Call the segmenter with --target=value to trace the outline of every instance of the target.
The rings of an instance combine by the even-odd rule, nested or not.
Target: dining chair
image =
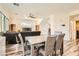
[[[2,36],[0,36],[0,56],[5,56],[6,54],[6,37]]]
[[[16,40],[16,44],[7,44],[7,41],[6,44],[6,55],[12,55],[10,54],[18,55],[19,50],[18,49],[20,48],[18,48],[20,44],[19,45],[19,40],[18,39],[16,34],[14,39]],[[19,55],[20,55],[20,54],[19,53]]]
[[[65,34],[61,34],[57,35],[57,36],[55,49],[55,55],[57,55],[57,50],[60,50],[60,54],[62,57],[63,51],[63,41]]]
[[[54,35],[58,35],[63,33],[60,31],[56,31],[55,30]]]
[[[52,56],[55,52],[55,47],[54,49],[55,45],[56,36],[52,37],[47,37],[47,41],[45,43],[45,48],[41,49],[40,47],[39,52],[40,55],[48,56]]]
[[[18,34],[19,40],[20,38],[20,45],[19,43],[17,36],[16,35],[16,40],[19,45],[20,46],[21,43],[22,50],[22,54],[24,57],[25,53],[25,45],[22,37],[20,33]],[[19,49],[18,48],[18,50],[19,50]]]
[[[22,43],[20,43],[22,47],[22,51],[23,53],[22,54],[23,56],[28,55],[30,55],[30,48],[31,50],[30,44],[26,39],[24,43],[22,36],[21,37],[21,33],[19,33],[18,36],[21,42]],[[17,41],[18,41],[18,40],[17,39]]]

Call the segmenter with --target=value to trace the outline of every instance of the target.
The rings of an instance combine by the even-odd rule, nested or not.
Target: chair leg
[[[63,54],[63,42],[61,47],[60,51],[61,49],[61,54]]]
[[[51,56],[55,56],[55,49],[51,54]]]
[[[63,53],[63,41],[62,43],[62,55]]]
[[[61,57],[63,53],[63,41],[61,47],[60,52]]]
[[[56,49],[55,51],[55,57],[56,55]]]
[[[61,48],[60,50],[60,54],[62,57],[63,52]]]

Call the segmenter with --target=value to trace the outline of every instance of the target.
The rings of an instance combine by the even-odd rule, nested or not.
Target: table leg
[[[32,56],[36,56],[36,50],[34,48],[35,45],[33,43],[31,46],[31,54]]]

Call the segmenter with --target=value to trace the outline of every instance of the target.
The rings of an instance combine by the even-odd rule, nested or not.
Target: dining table
[[[39,36],[33,36],[25,37],[25,40],[28,41],[31,47],[31,55],[34,56],[36,55],[34,47],[36,47],[34,46],[43,42],[46,42],[47,40],[48,35],[41,35]],[[54,35],[50,36],[51,37]]]
[[[31,55],[34,56],[36,55],[34,47],[36,47],[34,46],[40,43],[45,42],[47,40],[47,36],[43,36],[45,35],[41,36],[35,36],[25,37],[25,40],[28,41],[31,47]]]

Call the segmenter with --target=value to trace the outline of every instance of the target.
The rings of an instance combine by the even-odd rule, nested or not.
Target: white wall
[[[60,31],[64,33],[65,33],[65,38],[63,39],[68,40],[70,40],[69,33],[69,15],[67,14],[58,14],[52,15],[54,14],[50,15],[49,14],[48,20],[44,19],[41,25],[42,26],[41,30],[42,28],[42,33],[44,34],[48,34],[48,31],[49,25],[45,23],[48,23],[50,24],[51,32],[52,36],[53,35],[55,31]],[[63,28],[62,24],[66,24],[65,25]],[[47,21],[48,21],[49,22],[47,22]]]
[[[48,30],[49,26],[46,19],[43,19],[40,25],[41,36],[42,35],[48,35]]]
[[[72,15],[78,15],[79,14],[79,10],[77,10],[69,13],[69,14],[56,14],[54,15],[54,22],[55,24],[54,25],[55,26],[54,29],[55,31],[60,31],[62,32],[65,33],[65,40],[70,40],[71,37],[70,36],[72,35],[72,39],[76,39],[76,34],[75,33],[76,33],[76,29],[75,28],[77,28],[75,27],[75,21],[79,20],[79,16],[76,17],[73,22],[74,22],[74,25],[72,25],[73,26],[73,29],[74,31],[72,31],[72,33],[70,33],[70,27],[69,26],[70,19],[69,18],[70,16],[72,16]],[[67,25],[65,27],[61,26],[63,24]],[[73,34],[73,35],[72,34]]]
[[[16,31],[21,30],[21,32],[23,27],[27,27],[32,28],[32,31],[35,31],[35,21],[33,20],[28,19],[27,21],[27,19],[23,19],[20,17],[14,17],[14,20],[12,20],[12,24],[16,24]]]
[[[70,16],[79,14],[79,10],[76,10],[69,13]]]
[[[56,14],[54,17],[54,27],[55,25],[54,30],[56,31],[60,31],[64,33],[65,33],[65,38],[63,39],[68,40],[69,40],[69,16],[66,14]],[[65,24],[65,26],[62,26],[62,24]]]
[[[12,17],[12,13],[7,7],[3,6],[0,4],[0,10],[9,20],[11,24]]]
[[[69,16],[73,17],[70,19],[70,22],[73,22],[69,24],[71,24],[72,27],[69,28],[71,28],[70,31],[71,29],[73,30],[69,32],[72,32],[70,34],[70,38],[75,40],[76,38],[76,21],[78,21],[79,19],[79,10],[76,10],[71,12],[70,11]]]
[[[55,31],[60,31],[62,32],[65,33],[65,40],[69,40],[69,15],[68,14],[56,14],[54,15],[52,14],[52,15],[50,15],[47,17],[48,19],[45,18],[42,21],[40,26],[41,34],[45,34],[45,35],[48,35],[49,24],[50,24],[50,27],[51,27],[51,34],[54,34]],[[27,22],[19,17],[19,18],[15,18],[15,20],[13,20],[13,23],[17,24],[17,25],[20,25],[22,22],[26,22],[27,23]],[[65,24],[65,27],[62,26],[62,24]],[[31,23],[28,23],[31,24]],[[50,23],[48,24],[48,23]],[[35,26],[35,25],[34,25]],[[33,28],[33,27],[32,27]],[[35,28],[35,27],[34,27]]]
[[[55,31],[55,24],[54,19],[55,21],[55,15],[51,14],[53,15],[50,15],[48,21],[50,25],[51,31],[51,35],[53,35]]]
[[[48,17],[46,16],[44,17],[49,18],[49,22],[51,26],[51,34],[55,33],[53,32],[56,31],[60,31],[64,33],[65,33],[65,40],[69,40],[70,39],[69,36],[69,16],[77,14],[79,14],[79,10],[72,12],[68,14],[63,14],[59,13],[61,14],[56,14],[52,15],[48,14],[49,16]],[[25,22],[24,19],[16,16],[15,18],[13,18],[12,14],[12,12],[7,8],[0,5],[0,9],[4,14],[5,12],[5,14],[11,21],[12,22],[18,25],[19,27],[21,23],[24,22]],[[48,34],[48,30],[49,26],[47,23],[47,21],[48,20],[44,19],[41,24],[41,27],[42,33],[47,34]],[[65,24],[67,26],[64,27],[60,25]],[[12,17],[11,19],[11,15]],[[12,18],[14,19],[12,20]],[[41,13],[41,15],[42,15],[42,14]],[[44,13],[44,15],[45,15],[45,14]]]
[[[70,36],[73,33],[73,35],[72,36],[73,38],[72,39],[76,39],[76,33],[75,32],[76,30],[75,30],[75,21],[79,20],[79,16],[78,16],[75,18],[74,25],[72,25],[74,29],[74,31],[72,31],[72,33],[70,33],[70,28],[69,25],[70,25],[69,23],[70,23],[70,18],[69,17],[73,15],[78,15],[79,14],[79,10],[73,11],[67,14],[65,14],[64,13],[63,14],[61,13],[61,14],[54,14],[54,16],[52,16],[52,18],[51,18],[51,16],[50,16],[50,19],[52,19],[52,21],[50,22],[52,26],[51,27],[54,27],[52,28],[52,31],[61,31],[61,32],[65,33],[65,38],[64,38],[65,40],[70,40],[71,37]],[[65,27],[62,26],[62,24],[65,24]],[[74,33],[73,33],[74,32]]]

